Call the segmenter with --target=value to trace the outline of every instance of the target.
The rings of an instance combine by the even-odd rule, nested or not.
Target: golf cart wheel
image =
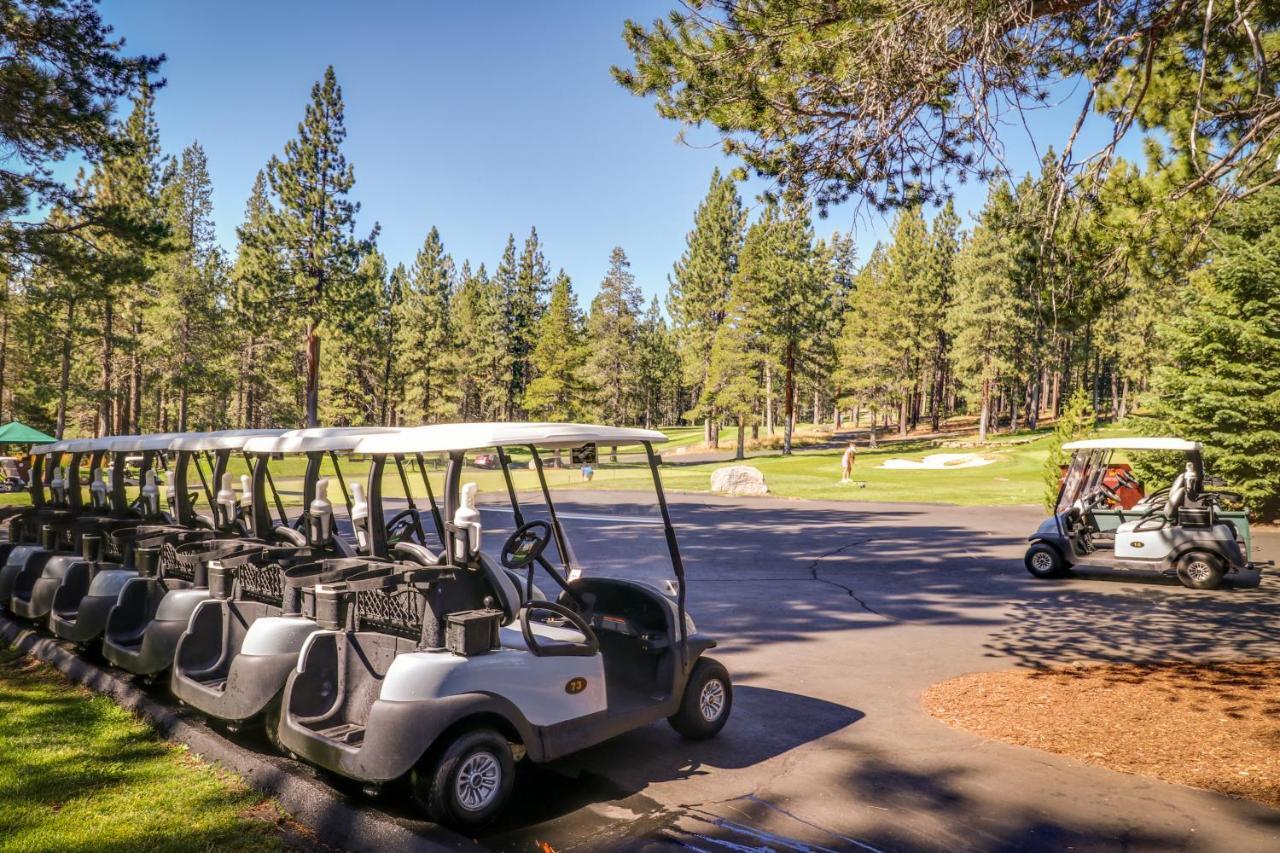
[[[1037,542],[1029,547],[1024,558],[1024,563],[1028,572],[1035,577],[1042,579],[1050,579],[1064,576],[1067,572],[1067,566],[1059,550],[1054,546],[1044,542]]]
[[[461,830],[472,830],[487,824],[504,809],[510,796],[514,779],[514,761],[510,745],[503,735],[491,729],[478,729],[465,732],[452,741],[434,764],[415,768],[411,780],[414,799],[433,822]]]
[[[677,732],[686,738],[698,740],[712,738],[723,728],[730,714],[732,702],[732,685],[726,668],[715,659],[703,658],[697,661],[686,685],[680,709],[667,720]]]
[[[262,714],[263,735],[277,752],[287,754],[287,751],[281,742],[278,734],[283,714],[283,688],[267,705]]]
[[[1177,575],[1182,584],[1189,588],[1207,590],[1215,589],[1220,586],[1225,575],[1225,567],[1220,557],[1210,553],[1197,551],[1183,555],[1179,560],[1177,566]]]

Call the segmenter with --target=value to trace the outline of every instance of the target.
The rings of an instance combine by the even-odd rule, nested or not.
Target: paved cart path
[[[951,729],[922,711],[920,693],[931,684],[967,672],[1091,660],[1125,661],[1274,657],[1280,654],[1280,579],[1254,576],[1219,592],[1190,592],[1168,578],[1103,573],[1051,582],[1035,580],[1020,565],[1026,537],[1041,517],[1038,509],[728,500],[677,496],[672,503],[689,577],[689,608],[701,629],[722,640],[715,654],[729,666],[736,684],[734,717],[716,741],[690,744],[660,723],[520,778],[517,810],[480,843],[499,849],[526,850],[541,840],[560,850],[684,845],[701,850],[1096,849],[1274,850],[1280,848],[1280,812],[1250,802],[1110,771]],[[1259,558],[1280,558],[1280,536],[1270,532],[1258,535]],[[583,493],[578,500],[607,504],[615,496]],[[601,509],[584,504],[575,508],[586,516]]]

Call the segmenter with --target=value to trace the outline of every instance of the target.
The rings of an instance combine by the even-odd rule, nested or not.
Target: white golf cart
[[[702,654],[716,643],[697,631],[685,612],[684,572],[652,445],[667,439],[656,431],[587,425],[510,423],[429,426],[365,438],[355,448],[377,459],[395,455],[443,454],[448,457],[442,497],[446,512],[444,549],[425,562],[400,562],[386,570],[315,587],[315,620],[321,629],[308,635],[284,691],[277,739],[291,754],[372,787],[407,777],[417,802],[435,822],[471,830],[502,812],[510,795],[517,756],[543,763],[664,718],[690,739],[712,737],[731,713],[732,685],[725,667]],[[634,446],[644,455],[633,471],[652,484],[653,514],[631,517],[632,503],[598,503],[578,511],[553,503],[541,452],[598,444]],[[511,504],[495,514],[476,502],[476,484],[467,482],[466,454],[493,451]],[[492,553],[483,544],[482,515],[504,517],[512,530]],[[560,591],[558,601],[541,601],[519,591],[512,572],[529,591],[538,568]],[[592,553],[578,560],[566,528],[582,524],[584,533],[576,542],[599,548],[600,564],[616,566],[619,577],[600,572]],[[380,507],[380,477],[370,471],[370,509]],[[371,512],[372,532],[383,527]]]
[[[1247,509],[1224,510],[1223,501],[1239,503],[1240,496],[1227,491],[1206,491],[1204,486],[1224,484],[1205,476],[1201,443],[1174,438],[1108,438],[1077,441],[1063,446],[1073,454],[1059,490],[1054,516],[1044,521],[1032,536],[1024,559],[1027,570],[1039,579],[1065,576],[1073,565],[1161,572],[1175,571],[1183,585],[1197,589],[1217,589],[1228,572],[1260,569],[1263,564],[1250,561],[1251,543]],[[1185,458],[1184,467],[1169,486],[1144,495],[1136,504],[1125,510],[1116,480],[1128,490],[1141,487],[1132,474],[1112,462],[1116,454],[1128,455],[1146,452],[1179,453]]]

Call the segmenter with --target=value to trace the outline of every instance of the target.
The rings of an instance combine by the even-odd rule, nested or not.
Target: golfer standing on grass
[[[843,454],[841,463],[842,471],[841,485],[851,482],[851,476],[856,457],[855,444],[851,440]]]

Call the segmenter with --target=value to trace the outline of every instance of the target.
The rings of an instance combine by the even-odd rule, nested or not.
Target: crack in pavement
[[[840,554],[851,548],[874,541],[874,537],[864,537],[849,542],[844,545],[824,553],[813,559],[807,568],[812,580],[833,586],[844,591],[851,598],[866,612],[891,621],[898,621],[892,617],[877,611],[858,595],[853,588],[833,580],[821,577],[818,572],[820,563],[823,559]]]

